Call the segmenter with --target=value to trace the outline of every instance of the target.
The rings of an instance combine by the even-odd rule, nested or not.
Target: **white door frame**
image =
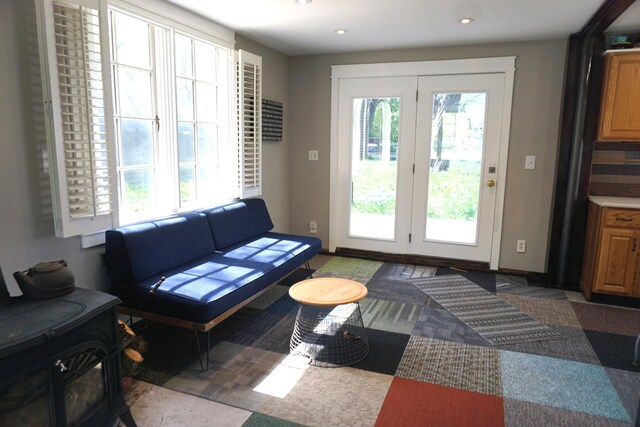
[[[331,137],[330,144],[330,198],[329,249],[332,253],[336,250],[339,233],[339,194],[338,145],[339,141],[338,122],[340,116],[339,105],[340,80],[350,78],[408,76],[451,75],[464,74],[504,73],[505,77],[503,101],[502,124],[500,134],[500,142],[496,205],[491,252],[490,269],[498,270],[499,262],[503,216],[509,136],[515,67],[515,56],[502,57],[429,61],[390,63],[343,65],[332,65]]]

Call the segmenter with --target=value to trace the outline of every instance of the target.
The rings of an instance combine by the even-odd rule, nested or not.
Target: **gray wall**
[[[10,274],[15,271],[25,269],[40,261],[66,259],[76,276],[76,284],[81,287],[106,290],[109,282],[99,259],[104,247],[81,249],[79,238],[58,239],[54,235],[48,175],[42,172],[41,154],[46,145],[43,121],[34,9],[32,1],[16,0],[0,0],[0,201],[0,264],[11,293],[15,295],[21,293]],[[284,128],[284,142],[264,144],[264,195],[277,230],[289,231],[289,156],[288,129]],[[263,56],[264,82],[264,97],[285,103],[285,125],[290,124],[289,91],[289,59],[284,55],[240,37],[238,47]]]
[[[279,142],[264,142],[262,146],[263,154],[262,172],[263,176],[263,197],[266,202],[276,230],[282,232],[288,232],[290,219],[289,214],[290,197],[289,193],[290,167],[290,133],[291,115],[289,87],[290,73],[289,69],[290,63],[290,57],[236,34],[236,49],[242,49],[262,57],[263,65],[263,98],[283,103],[283,140]]]
[[[82,251],[79,238],[59,239],[54,237],[49,184],[46,174],[42,173],[41,150],[46,146],[43,123],[39,68],[37,57],[36,32],[34,25],[34,10],[32,2],[17,0],[2,0],[0,6],[0,130],[0,263],[11,294],[19,294],[19,290],[10,274],[17,270],[21,270],[41,261],[66,259],[75,274],[77,285],[86,288],[106,289],[106,277],[100,263],[101,247]]]
[[[440,48],[428,48],[327,55],[291,57],[291,175],[291,232],[308,235],[308,221],[318,221],[318,236],[323,239],[323,247],[328,248],[329,210],[329,171],[331,91],[331,65],[508,56],[517,56],[511,127],[502,242],[500,257],[500,268],[537,272],[545,272],[556,165],[558,133],[565,59],[566,41],[562,40],[537,41]],[[536,155],[536,170],[524,170],[525,155]],[[527,253],[515,253],[515,244],[517,239],[526,239]],[[307,151],[311,149],[319,149],[319,161],[309,163]]]

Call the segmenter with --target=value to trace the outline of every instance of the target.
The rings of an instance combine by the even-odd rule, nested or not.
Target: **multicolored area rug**
[[[367,357],[353,365],[332,369],[313,366],[308,359],[290,355],[289,342],[294,327],[298,305],[288,294],[290,285],[306,278],[306,270],[300,269],[211,330],[210,367],[205,373],[200,369],[193,331],[144,321],[133,325],[150,343],[136,378],[162,387],[253,412],[243,427],[268,426],[438,426],[527,426],[566,425],[631,426],[639,422],[640,367],[632,365],[633,346],[640,331],[640,311],[569,301],[567,292],[537,285],[525,278],[478,271],[461,272],[447,269],[321,255],[311,260],[314,276],[349,277],[366,285],[370,293],[359,303],[370,348]],[[444,307],[442,302],[418,289],[411,281],[441,283],[455,276],[454,283],[466,279],[523,313],[545,324],[564,339],[493,345]],[[239,425],[228,423],[212,412],[210,425]],[[200,345],[204,348],[206,339],[201,335]],[[190,419],[179,424],[190,425]]]
[[[562,339],[562,335],[536,320],[465,278],[459,275],[449,275],[430,278],[407,279],[414,285],[458,318],[493,345],[514,344],[528,342]]]

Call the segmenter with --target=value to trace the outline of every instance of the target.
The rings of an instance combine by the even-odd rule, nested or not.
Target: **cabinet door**
[[[637,251],[636,249],[638,232],[626,229],[610,228],[603,228],[600,256],[598,260],[597,273],[594,289],[595,292],[610,293],[624,295],[632,295],[635,290],[634,280],[637,257]]]
[[[599,140],[634,141],[640,140],[640,82],[640,52],[622,52],[608,54],[606,58],[605,81],[604,81],[599,132]]]

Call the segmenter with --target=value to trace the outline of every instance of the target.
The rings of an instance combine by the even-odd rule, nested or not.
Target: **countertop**
[[[601,206],[606,207],[631,208],[636,209],[640,209],[640,198],[622,197],[596,196],[589,196],[589,200],[594,203]]]

